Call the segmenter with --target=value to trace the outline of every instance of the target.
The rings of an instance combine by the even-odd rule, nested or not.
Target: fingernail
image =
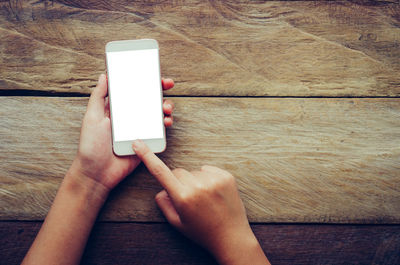
[[[134,140],[132,143],[133,150],[136,152],[136,150],[137,150],[141,149],[144,145],[142,141],[140,140]]]
[[[105,75],[103,74],[102,74],[99,76],[98,83],[100,83],[105,79]]]

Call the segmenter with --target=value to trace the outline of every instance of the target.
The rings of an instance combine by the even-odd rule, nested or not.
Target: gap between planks
[[[360,98],[363,99],[367,99],[369,98],[374,99],[385,98],[389,99],[394,98],[392,99],[400,98],[400,96],[288,96],[270,96],[266,95],[260,96],[255,95],[255,96],[229,95],[164,95],[164,98],[278,98],[297,98],[301,99],[314,98],[318,98],[347,99],[345,98],[354,99]],[[0,97],[61,97],[89,97],[90,94],[75,92],[55,92],[32,90],[0,90]]]

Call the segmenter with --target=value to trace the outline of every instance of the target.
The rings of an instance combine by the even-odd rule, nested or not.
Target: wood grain
[[[155,38],[160,42],[162,71],[163,75],[174,78],[178,85],[168,93],[172,95],[277,96],[400,96],[400,6],[398,1],[359,1],[355,2],[339,1],[219,1],[153,1],[149,2],[127,1],[0,1],[0,90],[39,90],[53,92],[71,92],[88,94],[99,73],[104,71],[104,46],[109,40],[147,38]]]
[[[400,226],[388,226],[376,225],[372,226],[340,225],[261,225],[251,225],[254,232],[272,264],[370,264],[391,265],[400,263]],[[206,252],[189,241],[167,224],[121,223],[97,223],[94,228],[83,257],[82,264],[175,264],[215,264],[214,260]],[[2,264],[19,264],[24,256],[40,227],[41,222],[0,222],[0,253],[2,253]]]
[[[400,216],[400,99],[334,99],[214,98],[196,98],[186,97],[172,99],[176,102],[175,125],[168,132],[168,149],[160,156],[171,168],[182,167],[193,170],[204,164],[216,165],[232,172],[237,180],[251,222],[393,223],[399,223]],[[46,214],[61,180],[72,161],[77,149],[81,121],[87,102],[86,98],[1,97],[0,102],[0,136],[2,140],[0,146],[0,220],[42,220]],[[117,188],[106,205],[100,219],[118,221],[164,221],[153,200],[161,186],[141,167]]]

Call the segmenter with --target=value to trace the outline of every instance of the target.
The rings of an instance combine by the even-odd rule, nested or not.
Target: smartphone
[[[138,40],[132,40],[114,41],[106,43],[106,61],[108,80],[108,91],[112,132],[113,150],[116,155],[122,156],[135,154],[132,148],[132,142],[137,139],[143,140],[153,152],[158,153],[164,151],[166,147],[166,141],[163,111],[162,106],[163,101],[160,69],[159,48],[157,41],[152,39],[142,39]]]

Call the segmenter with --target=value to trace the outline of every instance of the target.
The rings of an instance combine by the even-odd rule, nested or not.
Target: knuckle
[[[218,178],[215,179],[215,183],[214,185],[218,188],[216,189],[221,189],[225,187],[232,186],[236,186],[235,179],[231,174],[227,173],[228,174],[220,174]]]
[[[162,164],[158,162],[154,163],[156,164],[153,164],[151,171],[152,174],[158,176],[162,175],[164,172],[164,168]]]
[[[144,157],[149,157],[151,155],[150,150],[146,147],[148,146],[142,145],[139,149]]]
[[[187,207],[191,206],[196,204],[196,201],[199,201],[201,197],[198,191],[192,188],[186,191],[181,193],[181,195],[179,199],[180,204]]]
[[[182,168],[176,168],[171,171],[175,174],[176,172],[176,174],[180,174],[184,172],[184,169]]]
[[[89,108],[88,108],[84,116],[84,121],[88,122],[94,120],[95,120],[96,116],[94,112]]]
[[[223,178],[227,181],[230,181],[231,182],[235,180],[235,179],[232,174],[228,173],[230,172],[224,172],[226,173],[222,174]]]
[[[207,165],[203,165],[201,168],[201,171],[205,171],[212,172],[215,177],[220,181],[227,182],[231,182],[235,181],[235,179],[232,174],[231,174],[227,171],[214,166]]]
[[[178,195],[178,199],[177,201],[180,207],[186,207],[190,205],[192,200],[192,197],[190,193],[188,192],[182,192]]]
[[[210,191],[210,187],[212,187],[212,185],[206,185],[200,182],[196,182],[193,186],[194,189],[196,193],[203,194],[208,193]]]
[[[96,87],[92,89],[91,94],[90,92],[90,97],[94,97],[98,90],[98,85],[96,85]]]
[[[176,169],[172,170],[172,174],[179,179],[181,179],[186,173],[187,175],[187,171],[185,169],[181,168],[174,168]]]
[[[208,165],[204,165],[201,167],[201,171],[206,171],[210,169],[210,166]]]
[[[229,184],[222,178],[218,178],[217,180],[216,178],[212,184],[213,190],[222,190]]]
[[[138,151],[137,154],[138,155],[142,158],[142,160],[148,161],[152,161],[153,160],[152,158],[152,154],[150,150],[147,146],[142,146],[136,151]]]

